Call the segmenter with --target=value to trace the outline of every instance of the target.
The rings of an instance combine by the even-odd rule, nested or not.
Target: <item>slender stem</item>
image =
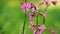
[[[43,24],[45,24],[45,18],[43,18]]]
[[[21,34],[24,34],[25,27],[26,21],[26,14],[25,12],[25,16],[24,19],[25,17],[23,27],[23,33]]]
[[[37,22],[36,20],[38,26],[38,15],[36,16]]]
[[[25,17],[23,25],[23,30],[22,34],[24,34],[25,27],[26,21],[26,14],[25,12],[25,16],[24,19]],[[27,2],[27,0],[24,1]]]
[[[43,16],[43,24],[45,24],[46,17],[45,19]],[[46,7],[45,10],[47,13],[47,8],[49,7]]]
[[[26,21],[26,11],[25,14],[24,19],[25,17],[23,25],[23,30],[22,34],[24,34],[25,27]],[[27,2],[27,0],[24,1]]]
[[[27,0],[24,1],[27,2]]]
[[[45,11],[47,11],[48,6],[47,8],[46,6]]]
[[[38,14],[36,13],[37,14],[36,17],[37,21],[36,19],[37,29],[35,33],[36,34],[38,30]]]

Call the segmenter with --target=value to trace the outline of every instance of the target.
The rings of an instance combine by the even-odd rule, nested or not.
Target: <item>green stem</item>
[[[27,0],[24,1],[27,2]]]
[[[45,24],[45,18],[43,18],[43,24]]]
[[[23,26],[23,33],[21,34],[24,34],[25,27],[26,21],[26,12],[25,14],[25,18]]]
[[[38,26],[38,15],[36,16],[37,22],[36,20]]]
[[[48,6],[47,8],[46,6],[45,11],[47,11]]]
[[[25,27],[26,21],[26,13],[25,11],[25,15],[24,19],[25,17],[23,25],[23,30],[22,34],[24,34]],[[24,1],[27,2],[27,0]]]

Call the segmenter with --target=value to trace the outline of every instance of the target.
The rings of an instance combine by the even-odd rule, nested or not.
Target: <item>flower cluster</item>
[[[23,7],[23,11],[26,12],[30,10],[31,8],[32,10],[32,12],[37,12],[38,10],[38,9],[34,4],[30,3],[22,3],[21,6],[22,9]]]
[[[30,22],[30,24],[29,28],[33,30],[34,34],[42,34],[43,32],[46,28],[46,26],[44,24],[40,26],[40,25],[37,26],[34,22]],[[35,29],[35,27],[36,27],[36,28]]]
[[[41,5],[45,4],[47,7],[50,6],[51,2],[53,5],[56,5],[58,1],[56,0],[51,1],[49,0],[43,0],[45,1],[41,1],[40,4]]]
[[[38,12],[39,8],[32,3],[25,2],[21,4],[21,8],[22,8],[24,12],[28,12],[30,14],[28,14],[30,21],[30,23],[29,28],[33,30],[34,34],[42,34],[46,28],[45,21],[46,17],[47,9],[51,4],[51,2],[54,6],[55,5],[57,4],[57,0],[49,1],[51,0],[43,0],[45,1],[41,1],[39,4],[41,7],[41,5],[45,5],[46,7],[44,11],[45,12],[39,12],[41,13]],[[41,15],[42,16],[44,20],[43,19],[43,24],[42,25],[38,25],[38,16]],[[52,34],[56,34],[55,30],[52,28],[51,27],[50,31]],[[37,24],[35,24],[34,20],[33,22],[35,15],[37,18]],[[31,13],[30,11],[31,9]],[[23,23],[25,24],[25,22]],[[24,26],[25,26],[26,25],[24,25]]]
[[[29,11],[31,7],[31,3],[22,3],[21,6],[22,7],[24,12],[27,11]]]
[[[38,7],[36,6],[32,3],[22,3],[21,6],[23,9],[23,11],[29,11],[31,8],[33,13],[34,12],[38,11]],[[46,4],[44,5],[49,6],[50,6],[51,2],[54,6],[55,5],[57,4],[57,0],[49,1],[51,0],[45,0],[42,2],[41,0],[40,5]]]

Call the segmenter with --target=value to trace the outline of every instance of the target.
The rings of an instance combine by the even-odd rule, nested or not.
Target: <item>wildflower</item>
[[[38,7],[31,3],[32,12],[38,12]]]
[[[45,17],[46,19],[46,10],[45,12],[41,12],[40,15],[42,15],[44,19]]]
[[[34,32],[34,34],[39,34],[39,30],[37,29],[35,29]]]
[[[48,0],[46,1],[45,2],[45,3],[47,7],[50,6],[51,2]]]
[[[30,24],[29,28],[33,30],[34,30],[35,24],[36,26],[35,22],[30,22]]]
[[[29,11],[31,7],[31,3],[22,3],[21,7],[21,9],[22,7],[24,12]]]
[[[42,34],[46,28],[47,27],[43,24],[42,26],[38,26],[38,28],[34,30],[34,34]]]
[[[53,3],[51,4],[56,5],[57,4],[57,0],[55,0],[51,2]]]
[[[56,31],[52,28],[50,28],[50,31],[52,34],[56,34]]]
[[[37,7],[33,7],[32,10],[32,12],[38,12],[38,8]]]
[[[28,15],[30,18],[30,20],[33,20],[35,15],[33,14],[28,14]]]

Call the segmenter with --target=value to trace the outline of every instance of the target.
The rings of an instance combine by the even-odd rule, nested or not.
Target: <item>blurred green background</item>
[[[25,1],[23,0],[0,0],[0,34],[21,34],[22,30],[23,23],[24,19],[24,14],[20,6],[21,3]],[[56,30],[57,34],[60,34],[60,0],[58,0],[58,4],[55,6],[51,4],[51,7],[50,5],[47,11],[46,23],[45,21],[47,27],[43,34],[51,34],[49,31],[50,27],[52,27]],[[27,15],[26,23],[25,34],[33,34],[33,31],[32,30],[28,28],[29,24],[29,17]],[[35,5],[39,5],[38,2],[39,4],[40,0],[28,0],[28,2],[31,2],[35,4]],[[39,16],[39,24],[42,24],[42,17]],[[38,11],[43,11],[45,7],[44,6],[40,7],[43,8]]]

